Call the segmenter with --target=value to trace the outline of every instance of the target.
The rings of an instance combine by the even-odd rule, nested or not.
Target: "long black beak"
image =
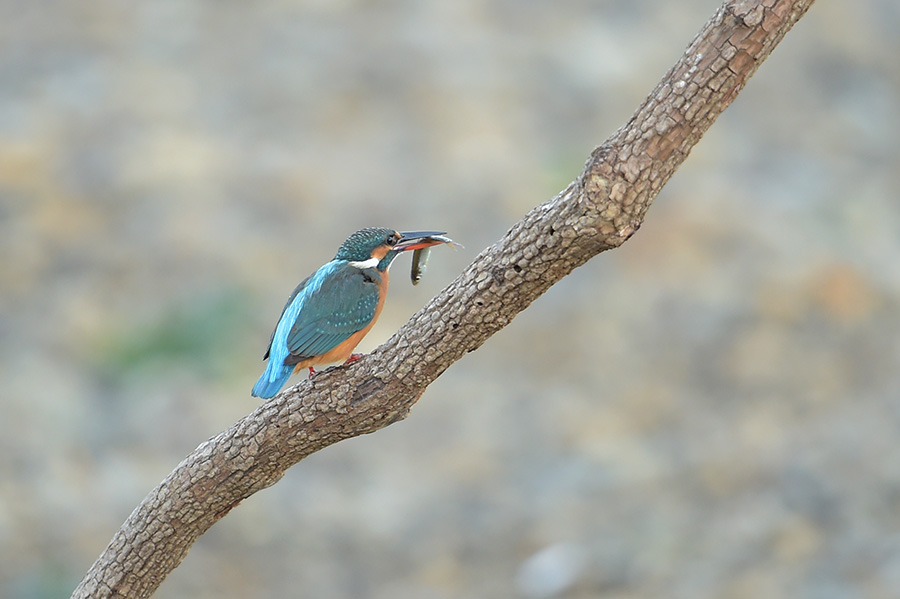
[[[399,252],[424,248],[444,243],[453,242],[447,237],[445,237],[446,232],[440,231],[415,231],[411,232],[400,232],[401,237],[391,249]]]

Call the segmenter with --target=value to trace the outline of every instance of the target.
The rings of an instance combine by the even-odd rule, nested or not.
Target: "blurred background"
[[[890,598],[900,595],[900,56],[900,7],[895,0],[819,1],[787,37],[662,191],[639,233],[619,250],[601,255],[562,281],[477,352],[467,355],[429,388],[408,419],[377,433],[333,446],[296,465],[277,485],[247,500],[206,534],[157,592],[159,598],[705,598]],[[248,393],[263,367],[261,357],[284,301],[297,282],[327,260],[350,232],[367,225],[445,229],[465,250],[436,249],[421,285],[408,284],[409,257],[398,259],[388,308],[360,349],[374,349],[530,208],[554,195],[578,174],[591,150],[624,123],[719,5],[717,0],[370,2],[355,0],[0,2],[0,595],[12,599],[67,597],[131,510],[188,452],[259,405]]]

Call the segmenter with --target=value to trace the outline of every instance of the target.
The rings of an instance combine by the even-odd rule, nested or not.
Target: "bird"
[[[371,227],[354,232],[341,245],[334,258],[301,282],[290,295],[274,330],[263,359],[268,360],[265,370],[251,390],[252,397],[270,398],[279,392],[293,373],[308,369],[310,378],[315,372],[314,366],[341,362],[348,363],[362,357],[352,352],[375,323],[382,310],[388,289],[390,265],[401,252],[420,249],[443,243],[455,244],[440,231],[423,231],[401,232],[389,228]]]

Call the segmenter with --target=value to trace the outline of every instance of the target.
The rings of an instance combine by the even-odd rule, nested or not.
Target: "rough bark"
[[[72,597],[148,597],[185,556],[196,539],[246,497],[277,482],[291,466],[308,455],[342,439],[372,432],[403,418],[431,382],[465,353],[475,350],[552,285],[601,251],[618,247],[638,229],[651,202],[697,142],[796,21],[808,10],[814,0],[731,0],[722,5],[625,126],[592,153],[581,175],[557,196],[532,210],[497,242],[481,252],[466,270],[375,352],[351,365],[326,371],[283,392],[191,453],[134,510],[76,589]]]

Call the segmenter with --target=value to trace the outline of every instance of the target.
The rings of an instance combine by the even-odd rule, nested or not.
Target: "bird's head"
[[[366,228],[353,233],[348,239],[343,242],[335,256],[335,260],[344,260],[363,267],[374,267],[383,272],[387,270],[393,260],[400,252],[428,247],[444,242],[431,237],[444,235],[444,232],[432,231],[400,232],[387,228]]]

